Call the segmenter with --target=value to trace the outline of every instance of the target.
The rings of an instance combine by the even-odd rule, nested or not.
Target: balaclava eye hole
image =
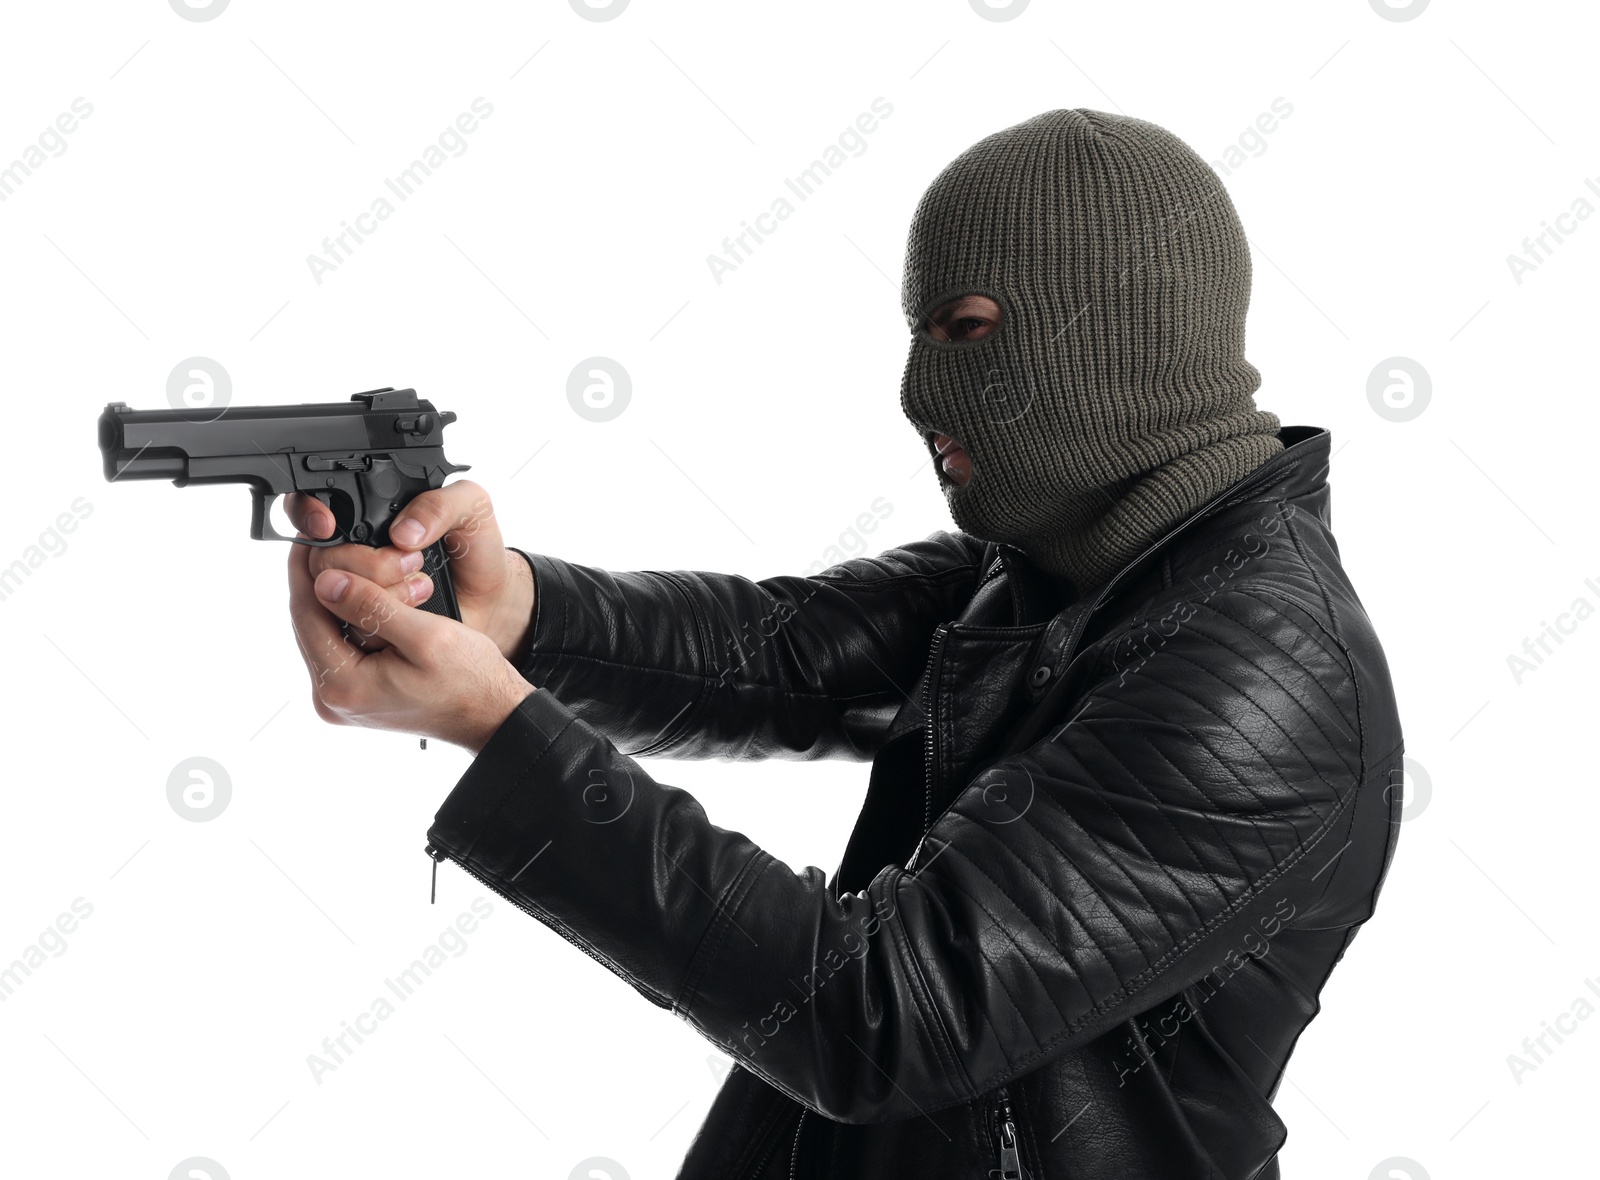
[[[974,471],[966,488],[941,480],[956,526],[975,536],[1015,545],[1044,570],[1085,590],[1108,577],[1169,526],[1282,450],[1277,416],[1254,407],[1261,375],[1242,355],[1251,273],[1248,245],[1231,201],[1216,174],[1182,140],[1149,122],[1088,110],[1059,110],[1043,114],[981,140],[948,164],[925,193],[912,219],[901,300],[913,336],[902,385],[902,409],[919,432],[945,432],[968,450]],[[1001,306],[1000,324],[979,341],[937,341],[924,328],[929,312],[966,293],[984,294]]]
[[[1003,293],[985,289],[971,289],[956,291],[938,298],[919,315],[910,315],[906,317],[914,336],[920,336],[935,345],[943,345],[951,347],[968,347],[980,341],[941,340],[931,332],[933,317],[940,309],[967,296],[982,296],[993,301],[999,310],[998,319],[994,327],[984,339],[991,339],[1001,331],[1009,318]],[[964,317],[954,316],[952,322]]]

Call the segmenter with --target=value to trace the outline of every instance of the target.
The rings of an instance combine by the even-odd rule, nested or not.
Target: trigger
[[[270,539],[317,547],[327,547],[343,543],[344,539],[338,535],[325,539],[317,539],[295,536],[287,536],[277,531],[270,521],[271,508],[282,494],[252,488],[252,516],[250,536],[254,539]],[[332,495],[326,492],[318,493],[303,493],[312,495],[331,509],[324,497]]]

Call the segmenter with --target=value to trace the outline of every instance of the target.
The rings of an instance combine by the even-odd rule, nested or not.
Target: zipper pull
[[[1014,1125],[1008,1120],[1002,1124],[999,1160],[999,1175],[1002,1180],[1020,1180],[1022,1174],[1019,1155],[1016,1144]]]
[[[436,849],[430,842],[423,849],[433,862],[432,869],[432,883],[430,891],[430,904],[435,904],[436,898],[437,870],[438,862],[444,858],[444,853]]]
[[[1017,1143],[1016,1130],[1009,1101],[1003,1092],[1000,1096],[1001,1110],[998,1177],[1002,1180],[1021,1180],[1023,1175]]]

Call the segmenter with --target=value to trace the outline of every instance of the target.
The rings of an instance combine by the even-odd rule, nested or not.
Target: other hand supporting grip
[[[433,593],[427,601],[415,608],[461,621],[459,606],[450,572],[445,541],[442,537],[422,551],[424,562],[422,570],[432,581]],[[349,539],[341,535],[323,539],[282,535],[271,525],[270,510],[278,495],[252,488],[252,511],[251,536],[255,539],[272,539],[316,547],[326,547],[347,543]],[[341,630],[349,633],[342,625]]]
[[[422,550],[424,563],[422,572],[428,573],[433,585],[433,594],[425,603],[418,605],[416,609],[462,621],[450,572],[444,538]],[[345,638],[354,642],[357,647],[363,646],[358,638],[353,640],[350,623],[340,620],[340,631]]]

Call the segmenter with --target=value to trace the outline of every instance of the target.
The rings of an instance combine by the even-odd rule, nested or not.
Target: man
[[[477,754],[428,831],[430,856],[453,860],[703,1033],[737,1061],[679,1173],[694,1180],[782,1177],[1276,1177],[1285,1130],[1270,1103],[1327,976],[1373,908],[1397,834],[1402,738],[1386,662],[1329,532],[1329,434],[1254,408],[1259,373],[1242,356],[1251,262],[1241,226],[1220,181],[1188,146],[1152,123],[1093,111],[1061,109],[986,137],[949,164],[923,197],[911,227],[902,303],[913,333],[901,405],[928,445],[958,530],[806,577],[748,578],[697,572],[611,573],[503,547],[486,495],[467,482],[421,497],[405,512],[419,527],[384,551],[351,546],[291,553],[292,611],[324,718],[440,736]],[[789,868],[740,834],[715,827],[689,793],[652,781],[629,755],[872,759],[867,798],[836,876]],[[408,608],[431,593],[416,551],[449,534],[465,626]],[[305,500],[292,507],[307,535],[331,535],[325,510]],[[371,655],[339,644],[339,619],[358,628]]]

